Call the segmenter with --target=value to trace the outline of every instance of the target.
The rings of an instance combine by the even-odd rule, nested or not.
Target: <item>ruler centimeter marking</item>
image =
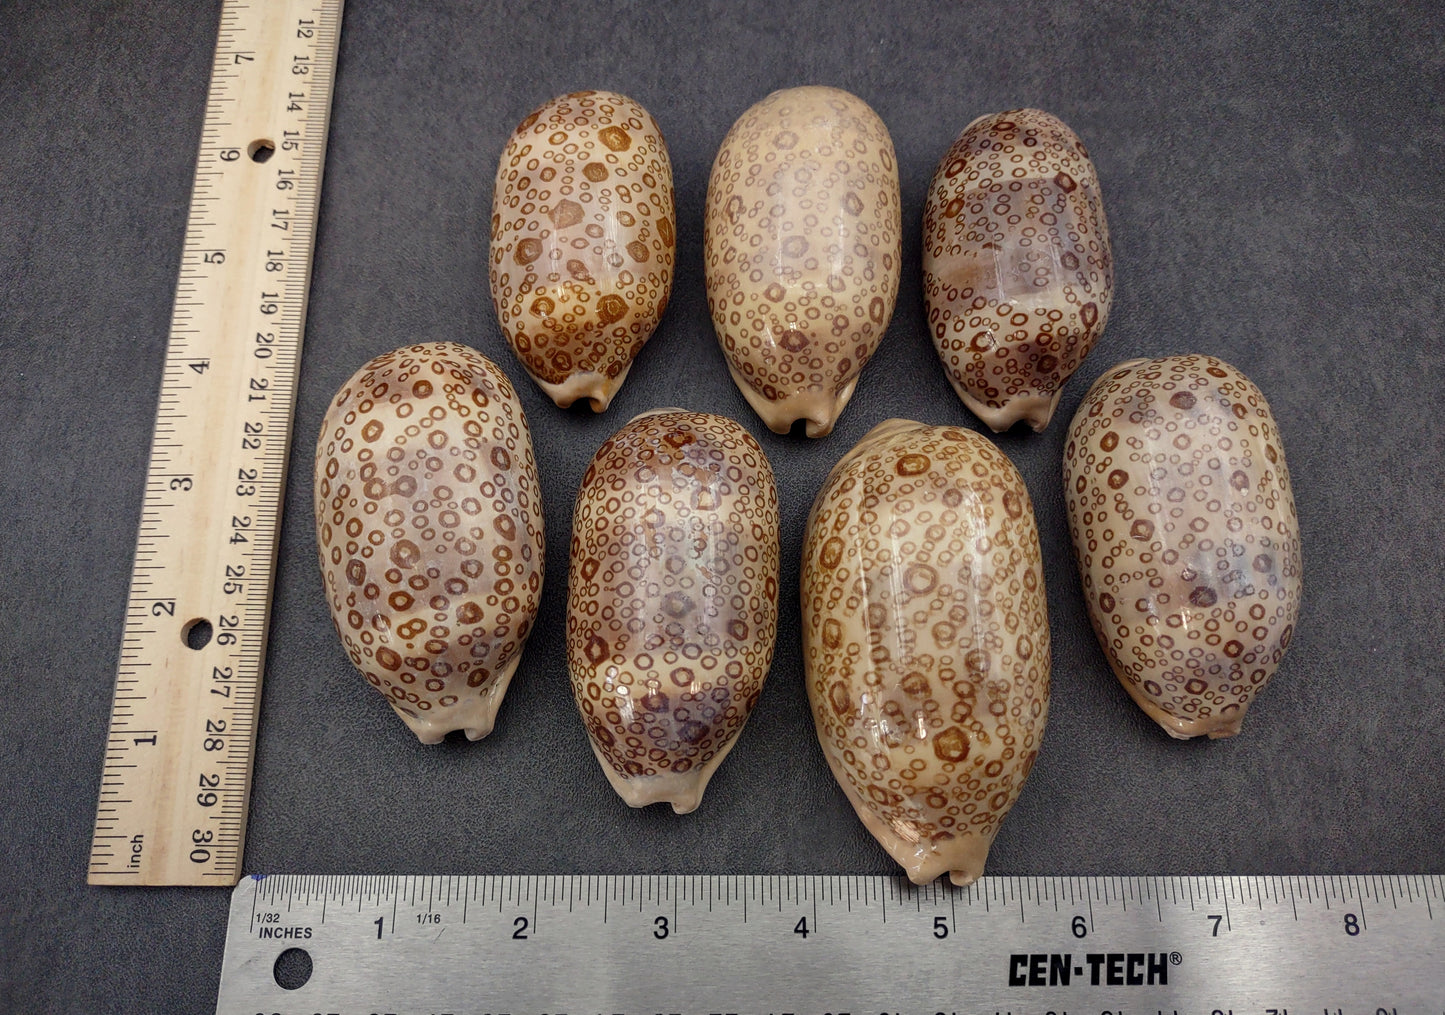
[[[237,882],[242,857],[279,530],[339,38],[342,0],[224,0],[163,372],[87,878],[91,884],[228,885]]]
[[[724,1015],[1064,1015],[1445,1015],[1445,918],[1436,919],[1445,885],[1443,876],[985,877],[967,890],[882,876],[274,876],[247,879],[233,891],[217,1015],[308,1013],[426,1015]]]

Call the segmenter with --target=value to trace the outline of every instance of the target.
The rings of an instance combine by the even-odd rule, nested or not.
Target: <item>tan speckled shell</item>
[[[1113,670],[1138,705],[1173,737],[1226,737],[1239,733],[1247,707],[1276,670],[1292,637],[1302,595],[1300,534],[1284,452],[1271,410],[1261,391],[1229,363],[1201,354],[1119,363],[1094,383],[1070,427],[1063,472],[1070,527],[1090,617]]]
[[[779,555],[779,508],[772,468],[757,441],[737,423],[722,416],[666,408],[637,417],[602,445],[586,472],[576,501],[570,557],[567,627],[568,660],[574,694],[596,756],[613,788],[632,807],[669,801],[678,814],[696,809],[710,778],[732,748],[757,701],[773,655],[776,631]]]
[[[774,92],[747,110],[726,135],[714,163],[708,188],[704,237],[706,287],[715,328],[735,383],[764,422],[775,432],[787,433],[795,421],[805,418],[808,437],[826,436],[853,394],[859,374],[882,340],[895,306],[899,278],[901,231],[899,181],[894,148],[885,125],[868,105],[848,92],[826,87],[799,87]]]
[[[1005,431],[1021,419],[1040,432],[1048,425],[1064,385],[1103,333],[1114,295],[1112,257],[1097,173],[1081,140],[1060,119],[1038,109],[1019,109],[982,117],[969,124],[940,161],[927,195],[923,229],[923,277],[930,332],[948,377],[964,404],[994,431]]]
[[[820,743],[834,775],[864,824],[915,883],[927,883],[946,871],[959,886],[980,877],[990,845],[1036,760],[1049,707],[1050,644],[1039,540],[1029,495],[1012,463],[986,439],[970,431],[892,419],[874,428],[837,464],[815,502],[807,527],[802,566],[802,619],[806,681]]]
[[[371,360],[347,381],[328,408],[317,443],[314,492],[320,566],[333,621],[350,659],[423,743],[435,743],[457,728],[475,741],[489,733],[536,616],[543,580],[544,524],[538,479],[527,423],[513,386],[495,363],[464,345],[443,342],[406,346]]]
[[[495,184],[491,230],[490,279],[493,302],[501,327],[524,368],[557,405],[564,407],[585,396],[595,411],[603,412],[625,380],[633,360],[657,327],[669,299],[675,256],[675,213],[670,159],[661,131],[649,113],[628,97],[607,91],[583,91],[556,98],[532,113],[515,129],[501,157]]]

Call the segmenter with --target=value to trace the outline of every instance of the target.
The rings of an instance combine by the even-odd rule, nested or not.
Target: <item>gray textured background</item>
[[[999,438],[1032,490],[1043,540],[1055,663],[1051,717],[1040,761],[993,849],[989,872],[1047,874],[1415,872],[1445,869],[1441,594],[1445,447],[1438,431],[1444,373],[1440,253],[1445,247],[1445,15],[1436,3],[1183,5],[1020,3],[469,4],[350,1],[345,16],[245,856],[247,872],[878,873],[892,870],[834,787],[815,743],[801,680],[796,579],[805,512],[829,467],[873,424],[892,415],[979,427],[949,390],[923,326],[919,276],[921,206],[936,158],[975,115],[1026,104],[1057,112],[1086,140],[1101,177],[1118,270],[1109,330],[1068,387],[1049,431]],[[0,820],[0,1011],[210,1011],[223,950],[225,891],[85,887],[84,877],[150,436],[216,25],[217,2],[0,2]],[[499,361],[518,384],[541,461],[550,553],[540,620],[491,738],[422,748],[348,665],[330,628],[315,561],[310,505],[312,445],[327,398],[366,358],[406,341],[462,339]],[[1176,744],[1143,717],[1112,677],[1088,627],[1068,544],[1058,480],[1065,426],[1093,378],[1120,359],[1185,351],[1213,352],[1241,367],[1270,397],[1283,433],[1303,528],[1306,600],[1292,649],[1236,740]],[[594,448],[633,414],[662,403],[730,414],[758,435],[779,474],[783,507],[784,591],[775,666],[753,719],[696,814],[627,810],[604,783],[571,703],[561,642],[571,499]],[[700,241],[707,170],[730,122],[770,89],[804,83],[840,85],[869,101],[893,132],[903,184],[904,279],[892,327],[833,436],[816,442],[770,435],[728,381],[703,299]],[[486,283],[487,224],[495,162],[514,123],[552,95],[586,86],[623,90],[654,113],[670,144],[678,195],[679,261],[672,305],[608,414],[556,410],[520,370],[496,326]]]

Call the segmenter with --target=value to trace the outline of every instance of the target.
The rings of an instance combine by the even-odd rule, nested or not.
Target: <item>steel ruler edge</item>
[[[242,858],[279,531],[328,130],[343,0],[223,0],[158,404],[88,871],[90,884],[227,885],[236,883]]]
[[[1445,878],[1440,875],[1110,877],[986,877],[964,890],[939,882],[919,888],[893,876],[250,876],[233,891],[217,1005],[218,1015],[317,1013],[551,1015],[908,1015],[1047,1015],[1246,1015],[1445,1015]]]

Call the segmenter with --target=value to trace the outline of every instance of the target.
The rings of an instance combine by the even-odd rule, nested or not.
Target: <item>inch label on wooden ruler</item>
[[[156,418],[89,868],[90,884],[235,884],[242,857],[275,563],[343,0],[224,0]]]
[[[1133,1015],[1445,1015],[1445,879],[1440,876],[1034,878],[986,877],[965,890],[938,883],[918,888],[897,877],[663,876],[480,877],[287,876],[249,878],[233,892],[217,1015],[328,1013],[499,1015]]]

